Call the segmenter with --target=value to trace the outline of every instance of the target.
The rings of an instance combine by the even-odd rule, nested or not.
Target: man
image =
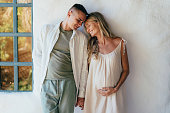
[[[82,24],[85,20],[88,14],[85,8],[80,4],[74,4],[68,12],[66,17],[63,21],[58,24],[54,25],[46,25],[42,28],[39,39],[35,43],[34,50],[33,48],[33,53],[34,71],[38,71],[41,77],[40,76],[41,87],[40,85],[41,92],[41,96],[43,111],[45,113],[73,113],[75,104],[83,108],[84,104],[85,90],[88,71],[87,66],[87,40],[84,34],[77,30]],[[39,76],[38,74],[34,76]],[[76,102],[77,99],[77,104]]]

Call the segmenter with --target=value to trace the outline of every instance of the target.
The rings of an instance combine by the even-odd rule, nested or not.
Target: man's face
[[[77,30],[81,25],[82,27],[82,24],[85,20],[86,19],[86,15],[82,12],[79,10],[72,10],[74,11],[69,11],[68,14],[69,17],[68,24],[70,28],[70,29],[75,30]]]

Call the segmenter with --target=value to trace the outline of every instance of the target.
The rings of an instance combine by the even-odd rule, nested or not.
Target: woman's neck
[[[107,38],[108,37],[103,36],[103,38],[100,34],[99,36],[96,36],[98,40],[98,44],[105,45]]]

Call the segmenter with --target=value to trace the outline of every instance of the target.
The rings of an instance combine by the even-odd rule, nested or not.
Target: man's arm
[[[34,41],[33,54],[32,53],[33,59],[33,61],[37,68],[37,65],[40,69],[41,67],[41,62],[42,56],[42,52],[43,38],[45,34],[43,31],[44,31],[44,27],[43,27],[40,32],[38,36]]]
[[[83,109],[84,109],[84,105],[85,97],[86,88],[88,73],[88,64],[87,60],[88,56],[87,47],[87,39],[84,35],[85,41],[84,40],[84,45],[83,49],[84,47],[83,52],[83,63],[81,71],[80,80],[79,94],[77,100],[76,106],[78,106],[82,108]]]
[[[39,33],[39,35],[34,39],[33,54],[32,52],[33,62],[34,74],[34,78],[35,82],[34,83],[36,87],[35,86],[34,90],[38,95],[40,92],[40,86],[42,74],[41,69],[42,71],[42,55],[43,41],[46,34],[46,27],[44,26]]]
[[[84,42],[84,46],[83,49],[84,47],[83,52],[83,60],[82,58],[83,62],[82,69],[81,68],[80,82],[79,93],[78,97],[84,98],[85,96],[86,87],[88,74],[88,64],[87,60],[88,56],[87,47],[87,39],[85,36],[82,38],[85,38]]]

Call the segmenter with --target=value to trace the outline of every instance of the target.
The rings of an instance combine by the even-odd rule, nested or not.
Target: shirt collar
[[[77,30],[73,30],[73,35],[72,33],[71,39],[73,39],[75,37],[76,33]],[[60,33],[60,25],[62,21],[60,21],[56,26],[56,27],[59,31]]]

